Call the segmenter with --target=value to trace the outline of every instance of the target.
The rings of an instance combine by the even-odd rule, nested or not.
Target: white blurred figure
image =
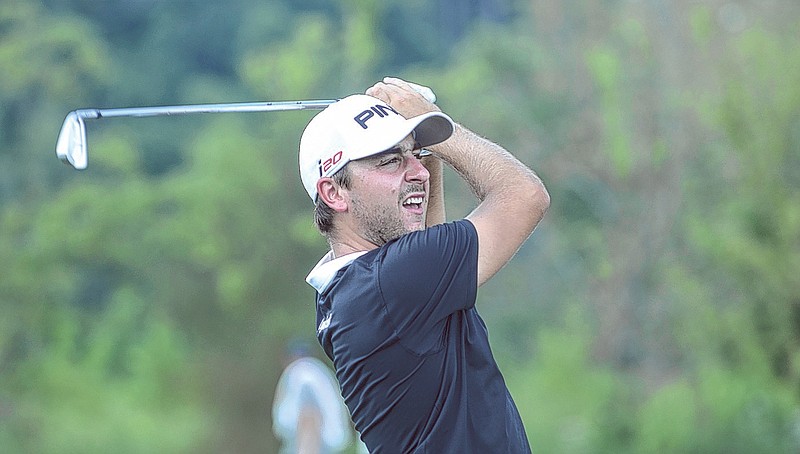
[[[295,342],[289,348],[289,363],[284,370],[278,382],[272,409],[273,431],[281,443],[281,454],[332,454],[341,453],[351,442],[351,429],[348,411],[340,395],[338,384],[331,370],[321,361],[311,356],[308,347],[304,344]]]

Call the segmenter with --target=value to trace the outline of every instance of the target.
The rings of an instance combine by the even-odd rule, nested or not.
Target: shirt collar
[[[368,251],[362,251],[351,253],[334,259],[334,254],[332,250],[323,256],[306,278],[306,282],[316,289],[317,293],[322,293],[329,287],[338,271],[351,263],[359,257],[365,254]]]

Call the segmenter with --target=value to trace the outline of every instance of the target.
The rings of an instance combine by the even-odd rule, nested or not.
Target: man
[[[530,453],[521,419],[490,350],[486,327],[475,308],[477,289],[509,261],[542,218],[549,205],[549,196],[538,176],[505,150],[455,123],[402,80],[388,77],[360,95],[348,96],[314,117],[305,129],[300,144],[300,173],[306,190],[315,204],[315,222],[332,247],[306,279],[317,291],[318,339],[334,365],[342,394],[361,437],[371,453]],[[442,176],[442,160],[454,168],[470,186],[480,201],[476,209],[461,221],[445,223]]]

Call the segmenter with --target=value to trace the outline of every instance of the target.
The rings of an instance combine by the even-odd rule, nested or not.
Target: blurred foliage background
[[[223,3],[197,0],[5,0],[0,3],[0,254],[5,264],[0,273],[0,448],[5,453],[276,453],[269,411],[287,340],[314,337],[313,291],[302,279],[327,248],[310,221],[312,208],[299,182],[296,159],[299,135],[312,113],[300,112],[89,121],[89,168],[81,173],[58,163],[53,149],[64,115],[75,108],[328,98],[359,92],[389,74],[434,87],[441,107],[458,121],[508,148],[542,176],[554,201],[547,218],[509,266],[479,292],[479,307],[490,328],[491,340],[536,451],[559,453],[791,453],[800,451],[800,33],[800,2],[769,0],[529,0],[338,0],[237,0]],[[453,172],[448,174],[448,216],[460,218],[475,204]]]

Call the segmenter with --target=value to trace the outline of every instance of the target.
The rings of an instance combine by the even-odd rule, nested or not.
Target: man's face
[[[350,198],[350,210],[357,230],[365,239],[378,246],[407,233],[424,229],[428,199],[429,180],[430,174],[417,157],[418,150],[413,139],[409,136],[392,149],[383,153],[348,163],[351,173]]]

